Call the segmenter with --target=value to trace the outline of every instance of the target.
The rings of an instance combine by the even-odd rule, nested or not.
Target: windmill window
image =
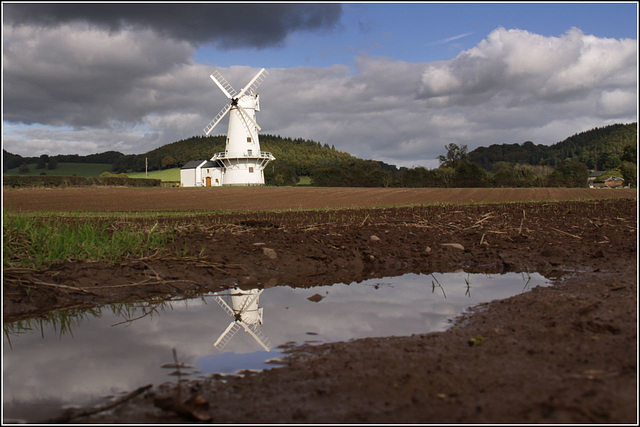
[[[253,167],[249,167],[249,172],[252,173],[254,172],[254,168]]]
[[[252,154],[252,149],[248,149],[248,155],[251,156]]]
[[[251,137],[247,137],[247,142],[252,142],[252,141]]]

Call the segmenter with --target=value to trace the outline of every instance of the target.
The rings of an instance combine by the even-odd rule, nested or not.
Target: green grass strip
[[[115,262],[129,256],[144,256],[163,248],[173,237],[172,232],[140,229],[113,229],[110,222],[81,221],[72,223],[20,215],[3,215],[3,266],[10,267],[42,268],[65,260],[98,261]]]

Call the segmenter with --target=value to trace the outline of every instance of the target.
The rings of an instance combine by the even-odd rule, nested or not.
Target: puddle
[[[451,325],[450,321],[462,313],[467,307],[527,291],[536,286],[549,286],[549,281],[538,274],[481,275],[460,272],[428,275],[409,274],[392,278],[374,279],[351,285],[340,284],[306,289],[280,286],[263,290],[240,291],[236,290],[155,304],[129,305],[121,304],[107,306],[81,313],[57,312],[46,321],[35,320],[4,324],[3,351],[3,397],[4,421],[15,420],[39,421],[58,415],[64,406],[97,404],[144,385],[176,381],[172,349],[176,349],[179,362],[188,365],[179,371],[190,379],[215,373],[230,374],[246,369],[259,370],[274,367],[270,362],[282,357],[282,350],[293,345],[345,341],[365,337],[400,336],[444,330]]]

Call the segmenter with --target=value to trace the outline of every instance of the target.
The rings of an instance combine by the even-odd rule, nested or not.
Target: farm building
[[[195,160],[187,163],[180,169],[180,176],[181,186],[185,187],[216,186],[221,186],[223,181],[224,169],[219,163],[208,160]]]
[[[605,180],[604,183],[605,186],[611,188],[618,187],[622,187],[624,183],[624,179],[616,176],[611,176]]]
[[[590,188],[594,188],[595,186],[595,182],[599,175],[604,173],[606,171],[592,171],[588,177],[588,185]]]

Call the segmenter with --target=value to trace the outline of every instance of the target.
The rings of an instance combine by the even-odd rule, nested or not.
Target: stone
[[[264,247],[262,248],[264,255],[265,255],[269,258],[274,260],[278,258],[277,252],[270,248]]]
[[[323,298],[323,296],[319,294],[315,294],[307,298],[309,301],[316,302],[316,303],[322,300]]]
[[[465,249],[463,245],[456,243],[442,243],[441,246],[445,248],[457,249],[460,250],[464,251],[464,249]]]
[[[371,241],[376,242],[381,240],[380,238],[375,235],[371,235],[369,239]]]

